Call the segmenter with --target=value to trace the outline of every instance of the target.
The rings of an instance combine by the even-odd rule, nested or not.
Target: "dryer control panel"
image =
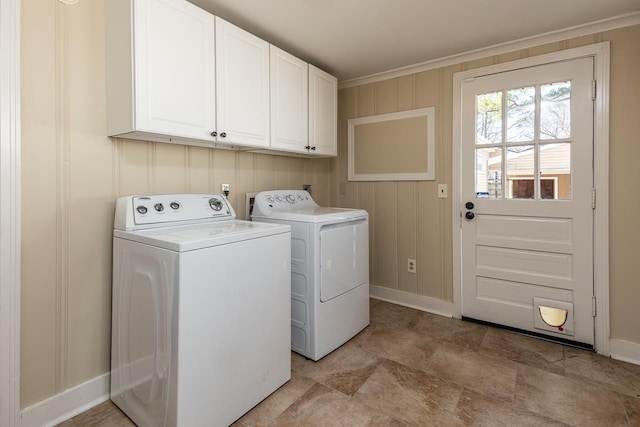
[[[114,228],[122,230],[132,230],[153,227],[171,226],[218,220],[227,220],[236,218],[235,212],[226,198],[220,194],[168,194],[164,195],[142,195],[123,197],[117,200],[114,224]]]
[[[260,208],[261,211],[278,210],[286,210],[312,208],[318,207],[317,203],[314,201],[306,190],[276,190],[272,191],[264,191],[257,194],[255,198],[255,205]]]

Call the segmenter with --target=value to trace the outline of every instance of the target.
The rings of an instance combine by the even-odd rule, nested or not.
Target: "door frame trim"
[[[453,74],[453,136],[452,159],[452,189],[453,289],[454,317],[461,318],[462,308],[462,267],[461,256],[462,234],[461,223],[462,203],[461,198],[462,184],[461,180],[462,90],[462,85],[467,79],[529,67],[588,57],[594,57],[594,69],[596,84],[596,100],[594,106],[594,185],[597,196],[597,204],[594,213],[594,294],[596,298],[595,337],[594,345],[597,352],[608,357],[611,350],[610,333],[609,286],[609,93],[610,47],[609,41],[591,45],[494,65]]]
[[[0,311],[0,340],[3,344],[0,349],[0,424],[12,427],[20,424],[20,265],[21,243],[21,197],[20,190],[21,186],[20,99],[20,0],[0,0],[0,92],[2,96],[0,103],[0,191],[2,203],[0,203],[0,299],[2,303]]]

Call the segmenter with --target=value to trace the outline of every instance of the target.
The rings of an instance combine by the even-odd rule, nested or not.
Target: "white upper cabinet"
[[[337,79],[329,74],[310,64],[309,67],[309,139],[310,153],[325,156],[337,156]]]
[[[216,17],[216,70],[217,124],[218,140],[256,147],[269,147],[270,129],[269,96],[269,43],[228,22]]]
[[[108,135],[122,135],[131,138],[167,141],[172,138],[201,140],[212,139],[209,135],[215,128],[215,68],[214,47],[215,31],[214,16],[184,0],[110,0],[106,2],[107,20],[107,35]]]
[[[308,153],[308,64],[292,55],[272,45],[270,49],[271,58],[270,65],[271,95],[271,148],[284,150],[297,153]]]
[[[335,156],[337,128],[337,79],[238,27],[184,0],[107,0],[106,4],[107,130],[109,136],[212,147],[246,149],[261,152],[301,155]]]

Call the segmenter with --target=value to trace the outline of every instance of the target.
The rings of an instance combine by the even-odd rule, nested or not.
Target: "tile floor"
[[[235,423],[233,427],[274,426],[539,426],[567,425],[582,426],[640,426],[640,366],[608,359],[593,353],[526,337],[494,328],[439,316],[376,300],[371,301],[371,325],[348,343],[318,362],[312,362],[292,352],[292,379]],[[97,426],[134,426],[111,402],[106,402],[60,425],[64,427]]]

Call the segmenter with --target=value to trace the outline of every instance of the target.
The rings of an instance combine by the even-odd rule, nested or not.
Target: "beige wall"
[[[451,129],[451,114],[441,114],[444,109],[452,110],[451,95],[445,88],[451,86],[452,75],[440,69],[419,74],[341,90],[339,94],[339,152],[332,194],[332,201],[336,206],[365,208],[370,214],[370,282],[374,284],[416,294],[447,300],[452,300],[451,227],[451,199],[437,199],[437,183],[450,182],[451,168],[451,150],[444,150],[444,146],[450,147],[451,135],[445,129]],[[421,108],[436,106],[435,134],[436,146],[436,181],[374,182],[347,182],[347,119]],[[417,259],[417,274],[407,273],[407,258]],[[387,158],[379,158],[378,162],[384,162]],[[343,195],[339,188],[346,189]]]
[[[302,188],[302,184],[312,184],[315,198],[322,204],[329,204],[331,161],[326,159],[311,160],[125,140],[110,140],[106,135],[104,20],[104,0],[88,0],[69,7],[52,0],[22,1],[22,215],[22,309],[21,342],[21,406],[26,407],[107,372],[110,366],[111,246],[114,202],[117,197],[135,193],[219,192],[221,182],[231,184],[231,201],[238,214],[244,216],[244,193],[275,188]]]
[[[640,159],[640,121],[637,117],[640,106],[640,25],[572,39],[388,80],[342,89],[339,94],[339,155],[333,166],[331,200],[334,205],[364,208],[370,213],[370,276],[372,284],[426,296],[452,301],[452,199],[437,199],[437,183],[452,184],[452,113],[453,73],[466,70],[604,41],[611,41],[610,146],[610,278],[611,337],[640,343],[640,278],[640,265],[637,261],[637,246],[640,241],[640,229],[636,218],[640,208],[637,185],[640,181],[640,169],[636,164]],[[436,180],[417,182],[347,182],[347,119],[426,107],[436,108]],[[417,275],[406,273],[407,258],[417,259]]]

